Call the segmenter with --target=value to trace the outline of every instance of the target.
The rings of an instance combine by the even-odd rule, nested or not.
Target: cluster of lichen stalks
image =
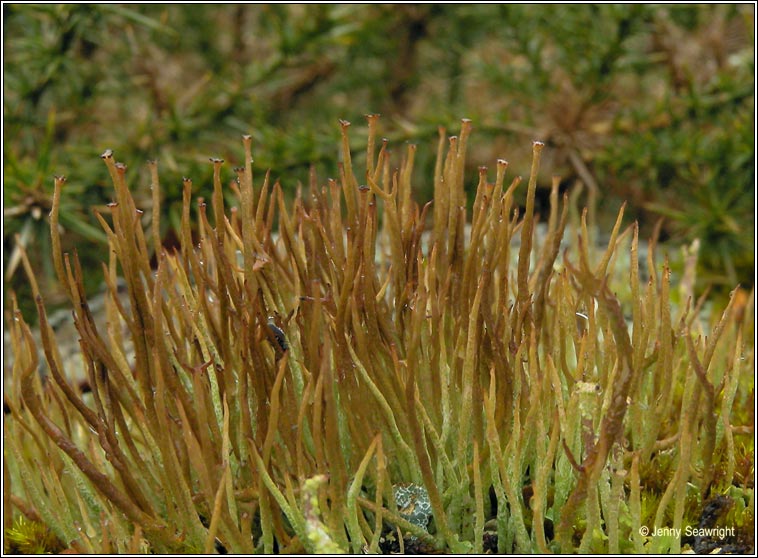
[[[470,122],[448,144],[441,129],[432,203],[420,208],[410,197],[415,146],[409,146],[397,170],[392,168],[386,142],[376,149],[377,116],[368,116],[367,168],[360,185],[352,166],[345,121],[339,178],[320,186],[315,175],[288,210],[280,184],[254,186],[250,137],[244,137],[244,163],[228,187],[222,186],[223,161],[213,159],[214,189],[209,215],[205,203],[192,204],[192,182],[185,179],[180,249],[165,251],[160,240],[160,194],[156,163],[151,163],[153,228],[146,230],[125,182],[126,166],[103,154],[117,193],[108,218],[97,215],[109,239],[111,259],[102,269],[109,288],[107,326],[98,328],[87,307],[78,258],[61,253],[57,217],[65,179],[57,178],[51,222],[55,270],[70,295],[87,376],[86,390],[66,378],[41,298],[37,295],[42,345],[48,376],[40,379],[37,346],[19,311],[7,316],[15,358],[5,421],[5,526],[11,525],[10,509],[47,526],[66,546],[81,552],[255,552],[381,551],[387,538],[413,540],[446,551],[562,552],[679,551],[681,541],[642,537],[640,525],[682,527],[700,511],[691,486],[705,496],[738,484],[737,439],[752,427],[752,298],[730,304],[705,337],[688,280],[681,287],[686,303],[672,307],[669,268],[656,269],[653,245],[648,254],[649,282],[639,284],[636,224],[620,233],[623,210],[602,254],[588,245],[586,219],[576,223],[572,250],[558,254],[570,211],[553,186],[545,241],[534,244],[536,178],[542,144],[537,143],[523,212],[513,202],[520,178],[503,188],[507,162],[498,160],[494,185],[482,167],[468,230],[463,172]],[[432,508],[428,530],[394,501],[398,486],[415,486]],[[616,255],[630,254],[629,270],[618,276]],[[126,281],[128,305],[116,293],[117,274]],[[615,281],[628,292],[623,307],[610,287]],[[35,275],[25,261],[35,294]]]

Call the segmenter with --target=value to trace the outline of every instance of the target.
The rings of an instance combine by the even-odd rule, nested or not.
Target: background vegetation
[[[613,6],[494,6],[381,5],[233,6],[4,5],[4,238],[6,278],[22,296],[29,289],[18,270],[15,234],[46,273],[41,287],[51,303],[63,294],[52,273],[47,222],[55,173],[69,176],[61,217],[64,247],[76,245],[84,265],[102,260],[107,244],[90,210],[111,200],[97,155],[110,147],[138,171],[128,175],[140,207],[150,206],[146,160],[161,161],[165,242],[170,243],[180,218],[182,176],[191,176],[198,185],[210,184],[209,155],[236,160],[239,134],[253,134],[256,168],[269,168],[290,195],[299,180],[306,184],[311,163],[321,171],[336,168],[339,117],[364,125],[363,113],[382,113],[382,132],[396,147],[407,141],[422,145],[416,163],[417,177],[431,177],[438,125],[454,130],[461,116],[471,118],[477,131],[469,150],[471,168],[505,157],[517,174],[527,175],[531,141],[538,138],[547,144],[537,199],[547,199],[551,174],[561,175],[563,190],[579,180],[598,192],[610,221],[622,200],[630,201],[627,214],[641,220],[643,239],[663,215],[662,237],[684,242],[701,238],[701,286],[712,283],[726,292],[738,284],[753,284],[754,132],[753,6]],[[418,201],[432,198],[432,183],[416,179]]]

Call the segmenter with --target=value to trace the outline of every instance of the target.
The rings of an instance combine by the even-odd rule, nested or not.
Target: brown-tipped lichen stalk
[[[160,186],[157,163],[149,163],[153,222],[147,230],[125,182],[126,166],[103,154],[116,194],[109,215],[97,215],[110,243],[111,260],[101,269],[108,286],[105,327],[94,320],[82,286],[84,273],[76,254],[62,254],[57,217],[66,179],[56,177],[51,222],[54,268],[71,301],[86,380],[68,378],[27,258],[23,261],[38,303],[41,351],[15,304],[6,316],[14,355],[12,384],[6,395],[4,476],[15,513],[44,526],[67,547],[80,552],[355,552],[399,549],[520,552],[679,552],[682,538],[644,537],[642,527],[683,527],[695,523],[707,499],[721,493],[736,502],[736,522],[749,527],[754,509],[752,487],[746,484],[744,456],[752,460],[753,335],[753,295],[736,291],[724,313],[708,320],[692,291],[696,250],[689,251],[676,305],[670,265],[657,265],[655,237],[648,245],[645,281],[641,279],[638,230],[634,224],[622,230],[623,208],[603,250],[593,246],[586,215],[572,225],[569,199],[553,181],[544,236],[539,236],[534,202],[542,143],[535,141],[524,209],[517,205],[518,176],[505,188],[507,161],[498,160],[493,184],[482,167],[469,219],[464,184],[465,158],[473,123],[464,119],[459,137],[440,134],[432,203],[420,206],[412,199],[415,146],[409,146],[396,168],[385,140],[377,149],[378,115],[369,115],[365,175],[353,169],[346,121],[342,121],[341,163],[336,178],[320,183],[316,175],[288,201],[281,184],[254,180],[251,136],[243,137],[244,162],[231,173],[214,158],[212,207],[192,198],[192,180],[184,179],[180,247],[169,251],[160,245]],[[117,277],[126,283],[126,297],[118,293]],[[566,229],[573,242],[561,248]]]

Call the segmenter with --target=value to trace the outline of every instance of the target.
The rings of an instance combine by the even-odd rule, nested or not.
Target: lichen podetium
[[[737,534],[721,543],[753,547],[753,444],[754,294],[736,290],[724,312],[705,313],[706,303],[692,292],[695,259],[689,251],[682,275],[660,255],[654,238],[641,258],[636,224],[623,227],[623,207],[604,247],[589,243],[592,220],[574,213],[554,180],[548,215],[535,214],[539,154],[547,147],[536,141],[524,206],[518,204],[519,176],[506,185],[507,161],[497,161],[494,183],[483,167],[469,211],[464,186],[466,152],[473,124],[465,119],[458,137],[440,130],[433,203],[420,206],[412,198],[414,145],[394,163],[386,140],[377,146],[378,115],[369,115],[365,173],[353,169],[347,123],[342,121],[342,162],[332,180],[312,180],[288,198],[279,182],[253,180],[252,138],[243,137],[243,163],[230,174],[220,159],[214,159],[211,206],[193,202],[191,180],[185,178],[179,248],[161,246],[159,164],[150,163],[154,223],[147,229],[127,187],[126,168],[107,151],[102,157],[114,183],[115,200],[106,213],[95,212],[109,240],[111,259],[99,270],[82,269],[75,254],[61,254],[57,217],[66,181],[57,177],[51,221],[54,268],[71,301],[86,381],[78,384],[68,378],[29,263],[24,260],[39,312],[39,344],[12,299],[6,319],[14,356],[12,381],[5,394],[4,526],[18,535],[20,515],[77,552],[386,552],[400,550],[466,552],[680,552],[688,540],[644,534],[699,525],[712,497],[730,498],[722,519],[707,517],[710,523],[733,521]],[[106,326],[96,324],[82,286],[84,274],[103,273],[108,286]],[[126,285],[126,300],[117,295],[117,278]]]

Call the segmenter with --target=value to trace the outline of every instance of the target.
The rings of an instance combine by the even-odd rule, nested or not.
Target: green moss
[[[9,554],[58,554],[66,548],[65,544],[52,533],[48,527],[39,522],[27,520],[23,516],[19,516],[14,519],[13,525],[4,531],[4,553]]]

